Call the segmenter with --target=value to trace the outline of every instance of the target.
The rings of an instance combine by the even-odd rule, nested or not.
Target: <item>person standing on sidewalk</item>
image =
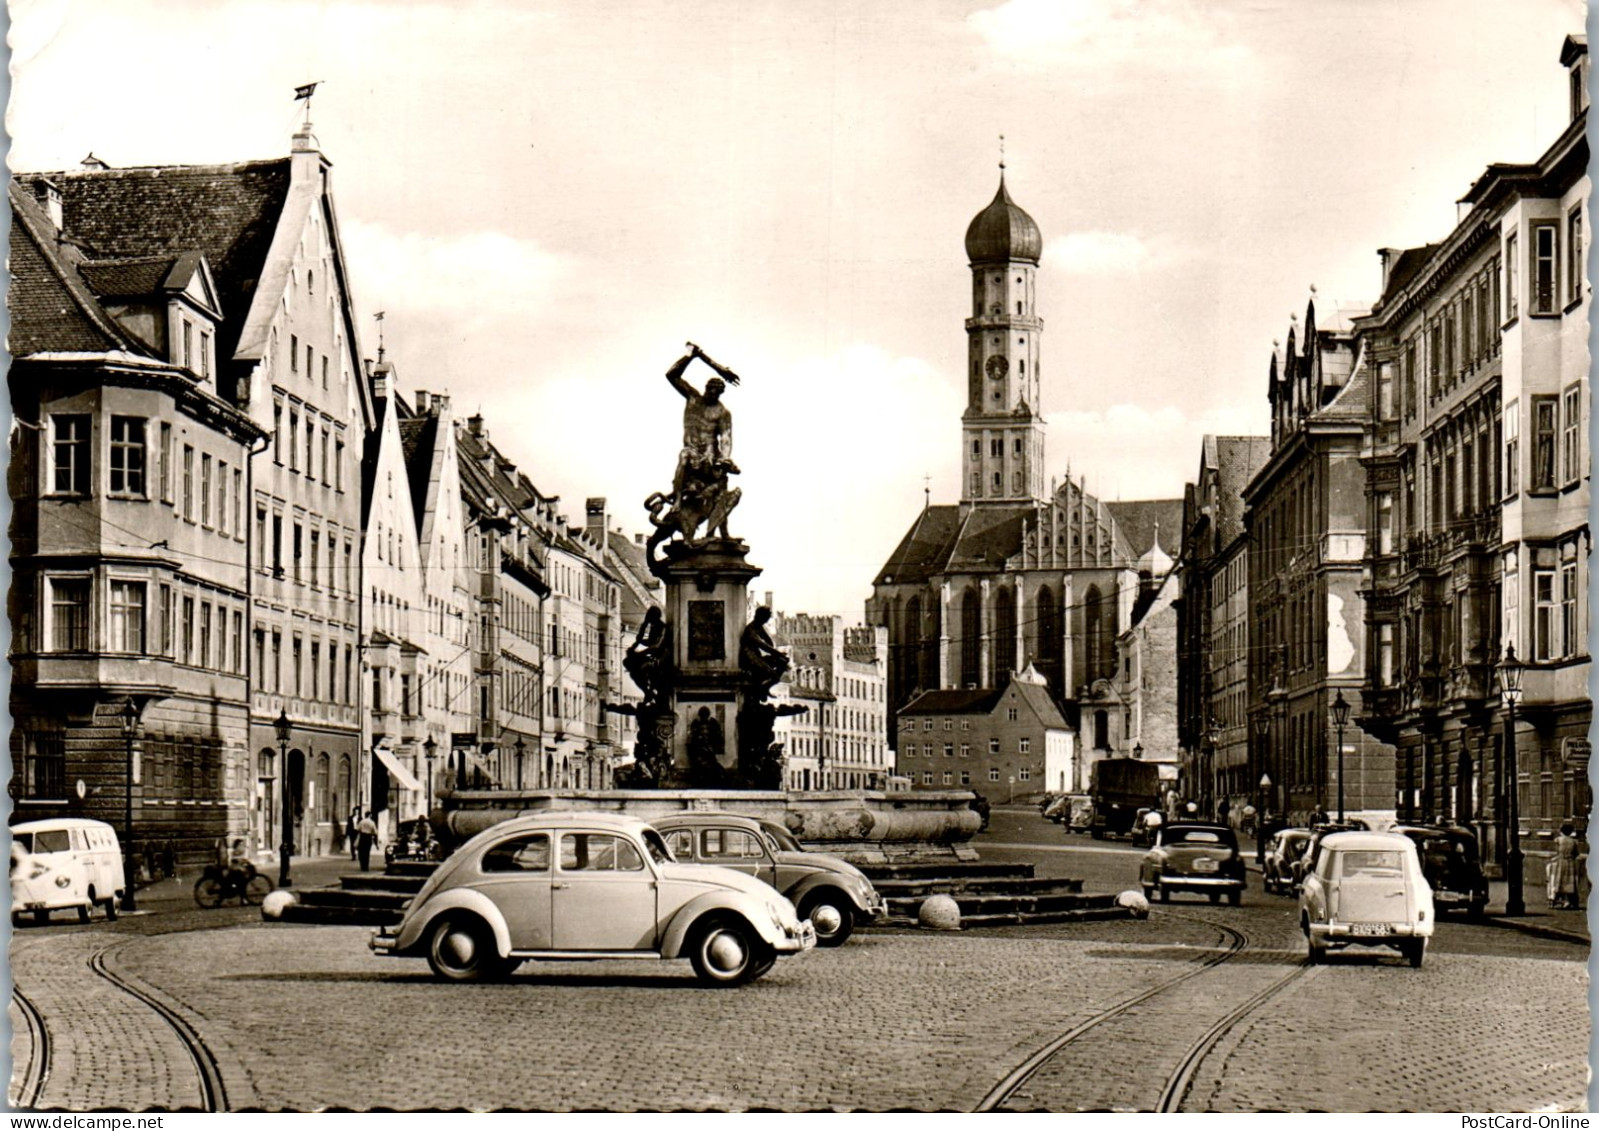
[[[369,814],[362,814],[357,826],[357,851],[361,872],[369,871],[370,856],[377,835],[377,827]]]
[[[361,814],[361,809],[357,806],[351,809],[346,826],[346,838],[352,862],[357,860],[358,824]]]
[[[1577,909],[1579,905],[1578,888],[1578,861],[1579,843],[1574,834],[1574,828],[1570,821],[1562,824],[1555,846],[1555,855],[1550,867],[1548,890],[1549,906],[1558,909]]]

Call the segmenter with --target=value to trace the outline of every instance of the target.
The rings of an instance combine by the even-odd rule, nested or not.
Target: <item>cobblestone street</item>
[[[16,985],[46,1020],[53,1060],[37,1104],[73,1108],[195,1105],[196,1067],[162,1015],[96,973],[88,963],[103,950],[106,973],[171,1009],[202,1041],[222,1078],[228,1107],[632,1109],[975,1109],[1012,1070],[1065,1033],[1145,992],[1160,991],[1061,1049],[1002,1105],[1019,1109],[1152,1109],[1175,1061],[1210,1027],[1286,976],[1294,977],[1238,1020],[1200,1060],[1182,1100],[1183,1110],[1491,1110],[1586,1107],[1588,1028],[1583,948],[1466,923],[1443,923],[1422,971],[1371,951],[1307,969],[1290,901],[1252,891],[1238,910],[1181,899],[1148,919],[952,933],[864,931],[844,947],[785,960],[755,985],[729,991],[702,990],[685,963],[621,962],[524,965],[506,985],[437,984],[423,962],[372,957],[365,929],[262,924],[241,911],[226,920],[173,912],[102,924],[19,930],[11,950]],[[16,1065],[29,1064],[28,1032],[13,1001]],[[1094,868],[1132,867],[1136,853],[1099,852]],[[1239,935],[1248,940],[1235,959],[1201,970]]]

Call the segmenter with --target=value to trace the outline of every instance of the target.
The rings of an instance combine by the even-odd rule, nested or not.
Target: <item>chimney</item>
[[[1399,248],[1383,248],[1378,251],[1381,264],[1382,276],[1382,284],[1380,294],[1386,296],[1390,279],[1394,268],[1402,252]]]
[[[467,419],[468,431],[474,436],[487,440],[487,432],[483,425],[483,418],[481,414],[474,414]]]
[[[437,393],[432,396],[432,404],[434,412],[442,415],[448,413],[450,407],[451,401],[450,397],[448,393]]]
[[[59,233],[63,226],[63,210],[61,193],[58,186],[52,181],[46,178],[41,178],[33,184],[35,196],[39,204],[46,212],[55,231]]]
[[[385,362],[379,362],[370,369],[370,380],[372,395],[375,400],[385,401],[389,399],[392,381],[393,367]]]
[[[416,389],[414,395],[415,407],[418,415],[427,415],[429,407],[429,395],[428,391],[421,389]]]
[[[608,527],[607,502],[606,497],[589,497],[586,501],[586,530],[601,548],[605,547]]]
[[[637,532],[634,536],[635,544],[640,546],[644,545],[646,541],[645,536],[642,532]]]
[[[81,162],[82,169],[91,170],[105,170],[110,168],[106,162],[99,158],[91,151]]]

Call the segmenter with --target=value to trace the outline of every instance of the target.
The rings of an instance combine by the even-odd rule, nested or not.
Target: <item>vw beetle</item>
[[[789,834],[772,823],[732,813],[699,811],[674,814],[654,819],[654,827],[663,834],[677,861],[728,867],[759,878],[781,892],[797,906],[799,916],[813,923],[819,947],[840,946],[849,938],[857,922],[873,920],[884,912],[883,900],[868,878],[852,864],[827,854],[803,850]]]
[[[679,864],[658,831],[639,819],[616,814],[555,812],[511,819],[474,836],[438,868],[406,908],[399,923],[375,932],[368,945],[379,955],[426,958],[437,977],[455,982],[503,978],[524,960],[689,959],[703,984],[732,987],[761,977],[780,956],[798,954],[815,946],[815,931],[780,893],[758,879],[729,869]]]

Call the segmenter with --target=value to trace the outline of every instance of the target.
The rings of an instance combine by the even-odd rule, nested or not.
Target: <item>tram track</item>
[[[1104,1009],[1051,1040],[1006,1074],[982,1099],[973,1110],[980,1113],[1001,1110],[1066,1050],[1102,1031],[1119,1018],[1193,980],[1209,975],[1243,955],[1250,946],[1250,937],[1235,927],[1197,916],[1166,912],[1174,917],[1200,923],[1222,934],[1224,946],[1200,961],[1197,965]],[[1296,965],[1288,974],[1276,979],[1210,1025],[1198,1039],[1188,1044],[1179,1054],[1150,1110],[1165,1112],[1180,1110],[1204,1061],[1231,1031],[1278,993],[1310,971],[1309,965]]]
[[[156,1013],[173,1033],[186,1052],[196,1073],[199,1095],[198,1109],[205,1112],[222,1112],[228,1110],[225,1083],[215,1056],[193,1027],[175,1010],[114,972],[106,964],[106,956],[127,942],[123,941],[104,948],[94,953],[88,960],[88,966],[96,975]]]
[[[49,1034],[42,1014],[34,1003],[14,983],[11,996],[21,1015],[27,1038],[27,1057],[24,1063],[14,1066],[16,1085],[11,1097],[13,1106],[23,1110],[36,1109],[49,1076],[51,1065],[51,1047]]]

